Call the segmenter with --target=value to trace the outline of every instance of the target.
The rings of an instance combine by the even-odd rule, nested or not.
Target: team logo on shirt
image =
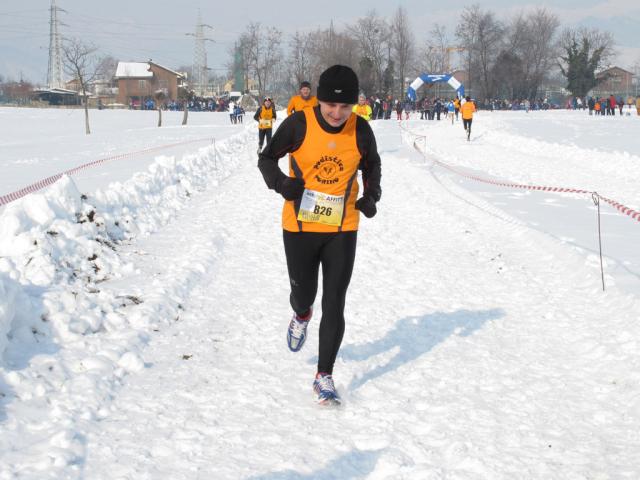
[[[316,170],[315,179],[322,184],[334,184],[339,182],[339,178],[338,176],[340,172],[344,171],[344,164],[338,157],[328,156],[322,156],[314,165],[314,169]]]

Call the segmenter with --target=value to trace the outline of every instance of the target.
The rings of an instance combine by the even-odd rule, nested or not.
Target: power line
[[[118,20],[114,20],[102,17],[95,17],[87,15],[75,13],[71,13],[70,16],[88,19],[97,21],[101,24],[105,24],[105,23],[117,25],[125,25],[135,27],[162,27],[163,29],[169,27],[176,28],[176,24],[174,23],[163,24],[159,23],[152,23],[130,22]]]
[[[49,25],[49,58],[47,70],[47,84],[63,84],[62,55],[62,48],[65,38],[78,37],[89,40],[94,39],[104,53],[117,57],[134,59],[138,57],[152,58],[161,57],[163,62],[176,68],[186,64],[184,54],[180,49],[184,35],[175,23],[144,23],[86,15],[67,11],[56,5],[56,1],[52,0],[48,10],[48,19],[40,14],[44,14],[44,9],[27,9],[0,12],[0,45],[27,39],[37,40],[45,37],[45,20]],[[214,40],[205,37],[204,30],[214,28],[202,22],[199,10],[195,33],[189,35],[196,37],[193,59],[194,75],[193,79],[204,91],[208,82],[209,71],[226,71],[228,67],[217,65],[209,68],[205,42]],[[236,33],[222,28],[220,35],[224,38],[230,38]],[[60,12],[64,12],[66,24],[60,21]],[[218,47],[232,44],[223,40]],[[148,48],[141,47],[149,44]]]
[[[42,12],[42,9],[32,9],[30,10],[14,11],[4,12],[0,12],[0,16],[16,16],[14,17],[25,16],[19,14],[30,12]]]

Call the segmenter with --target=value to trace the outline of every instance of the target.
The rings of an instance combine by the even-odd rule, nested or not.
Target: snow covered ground
[[[459,125],[452,130],[450,122],[408,122],[407,129],[426,136],[427,161],[437,159],[475,176],[512,183],[542,186],[563,187],[593,191],[615,200],[636,211],[640,211],[640,190],[636,187],[640,173],[640,144],[637,140],[640,124],[638,116],[599,117],[568,111],[517,113],[480,112],[474,120],[472,142],[459,142]],[[600,270],[596,208],[590,195],[549,193],[531,190],[511,189],[454,176],[456,182],[486,199],[492,204],[535,228],[555,237],[587,256],[589,263]],[[606,285],[616,284],[632,293],[640,292],[640,231],[638,224],[601,202],[601,225],[604,260],[607,264]],[[442,174],[442,169],[436,166],[435,173]],[[418,145],[424,150],[421,138]]]
[[[157,128],[158,116],[157,111],[90,110],[91,135],[85,135],[84,111],[76,109],[70,110],[0,108],[0,123],[3,129],[0,139],[0,148],[2,152],[0,159],[0,196],[21,188],[38,180],[83,164],[115,155],[141,151],[146,149],[201,139],[200,146],[210,144],[214,138],[223,138],[232,134],[236,127],[230,124],[227,113],[189,112],[187,126],[181,126],[183,112],[163,112],[163,128]],[[148,153],[139,153],[123,161],[110,163],[108,168],[90,169],[74,177],[74,181],[81,189],[90,191],[105,186],[110,182],[127,180],[136,172],[145,171],[158,154],[179,154],[184,152],[184,148],[172,147]]]
[[[314,405],[311,388],[317,351],[318,303],[307,346],[298,354],[289,353],[284,339],[290,311],[280,224],[281,199],[265,187],[256,166],[256,126],[229,126],[226,114],[192,115],[193,126],[179,127],[178,116],[159,130],[143,112],[92,112],[94,134],[86,137],[69,111],[0,109],[1,149],[0,195],[49,175],[108,155],[211,136],[217,143],[185,144],[164,152],[108,162],[0,208],[0,479],[20,478],[155,479],[547,479],[634,479],[640,477],[640,318],[638,242],[639,223],[602,205],[606,291],[602,292],[593,204],[582,196],[508,190],[462,178],[435,164],[436,159],[479,176],[521,183],[591,189],[639,209],[640,147],[635,139],[640,123],[638,117],[592,118],[576,112],[482,112],[475,118],[472,142],[466,142],[461,125],[410,120],[405,128],[427,138],[424,157],[395,121],[373,122],[383,162],[383,195],[376,218],[362,220],[354,274],[347,299],[347,329],[334,374],[346,405],[335,411]]]

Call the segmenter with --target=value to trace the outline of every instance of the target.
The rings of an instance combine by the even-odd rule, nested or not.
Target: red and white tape
[[[511,188],[516,188],[532,190],[565,193],[572,193],[596,195],[603,201],[610,205],[620,212],[635,220],[640,222],[640,212],[630,208],[612,199],[602,196],[596,192],[582,189],[563,187],[556,187],[532,185],[502,182],[496,181],[465,173],[437,159],[433,159],[434,163],[458,175],[472,180],[499,186]],[[412,132],[401,124],[400,128],[416,138],[426,138],[426,136]],[[414,148],[424,155],[426,152],[421,151],[416,139],[413,143]]]
[[[212,141],[213,137],[206,137],[197,139],[180,142],[153,147],[137,151],[120,154],[96,160],[73,168],[38,181],[21,189],[5,195],[0,195],[0,207],[6,205],[23,197],[53,184],[58,180],[65,175],[72,175],[88,168],[97,166],[110,161],[133,157],[155,151],[171,148],[177,146],[184,145],[206,141]]]

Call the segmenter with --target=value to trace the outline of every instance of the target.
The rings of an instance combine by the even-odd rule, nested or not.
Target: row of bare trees
[[[495,13],[476,4],[464,8],[452,36],[442,26],[434,23],[425,39],[418,41],[413,33],[406,10],[400,5],[391,18],[383,18],[373,10],[341,30],[336,30],[332,24],[327,28],[305,33],[297,31],[286,40],[281,30],[254,22],[248,25],[231,51],[234,60],[228,64],[230,71],[241,72],[244,79],[243,90],[248,88],[249,78],[255,78],[260,94],[290,94],[302,80],[317,79],[321,71],[331,64],[340,63],[352,66],[358,72],[362,90],[368,94],[389,94],[401,97],[406,90],[408,80],[421,73],[450,73],[455,55],[463,59],[463,64],[458,66],[467,72],[466,88],[479,98],[536,98],[550,73],[561,71],[567,75],[569,49],[576,47],[572,40],[583,46],[583,39],[598,38],[597,42],[589,41],[586,53],[596,68],[602,67],[613,54],[613,39],[610,34],[584,29],[560,29],[560,22],[556,15],[543,8],[518,14],[506,21],[500,20]]]
[[[17,81],[10,79],[6,79],[0,74],[0,103],[9,103],[21,105],[22,104],[28,104],[32,95],[32,91],[34,87],[33,84],[28,81],[22,80]]]
[[[284,54],[283,33],[275,27],[267,27],[255,22],[249,23],[231,51],[232,61],[228,63],[231,72],[242,72],[244,90],[248,90],[249,78],[255,79],[260,94],[279,92],[287,94],[303,81],[316,78],[328,66],[337,63],[351,65],[357,70],[363,90],[371,92],[400,92],[403,86],[396,83],[408,73],[413,59],[414,40],[405,10],[400,6],[391,21],[387,21],[372,11],[342,31],[336,30],[332,24],[327,28],[305,33],[297,31],[288,39],[288,54]]]
[[[482,9],[478,4],[464,8],[455,35],[464,50],[469,77],[468,81],[482,98],[506,97],[511,98],[536,98],[542,85],[550,73],[558,67],[567,80],[567,88],[575,95],[583,96],[596,85],[595,71],[605,65],[614,55],[614,40],[610,33],[584,28],[566,28],[560,32],[560,23],[556,15],[543,8],[539,8],[529,13],[516,15],[507,23],[498,20],[493,12]],[[576,65],[570,66],[575,59],[568,58],[577,43],[584,47],[582,52],[585,63],[582,75],[593,78],[588,88],[579,88],[569,79],[568,70],[575,70]]]

